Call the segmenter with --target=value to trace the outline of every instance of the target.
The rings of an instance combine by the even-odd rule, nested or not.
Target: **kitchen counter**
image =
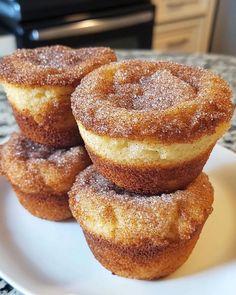
[[[210,69],[219,74],[229,83],[234,93],[233,100],[236,106],[236,57],[227,56],[219,55],[197,54],[172,54],[158,53],[154,51],[142,51],[134,50],[130,51],[126,50],[117,50],[118,58],[121,59],[140,58],[144,59],[165,60],[172,60],[181,63],[192,65],[200,66],[205,68]],[[18,129],[16,124],[2,88],[0,88],[0,140],[4,140],[8,135]],[[230,129],[219,142],[220,144],[233,151],[236,152],[236,112],[235,112]],[[19,295],[20,293],[15,290],[4,281],[0,279],[0,294],[9,295]]]

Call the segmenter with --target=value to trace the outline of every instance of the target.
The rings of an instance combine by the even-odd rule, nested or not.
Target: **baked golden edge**
[[[157,279],[169,275],[182,265],[188,258],[192,251],[200,235],[203,224],[196,229],[196,230],[188,240],[179,241],[168,246],[161,248],[147,244],[147,246],[142,248],[131,246],[124,246],[120,244],[116,244],[102,238],[86,231],[84,231],[84,235],[91,250],[97,260],[106,268],[114,274],[129,278],[147,280]]]
[[[78,127],[75,125],[71,127],[64,129],[60,128],[59,130],[54,127],[52,127],[52,123],[49,117],[45,117],[43,124],[38,124],[31,115],[27,112],[23,112],[18,110],[12,105],[13,112],[16,120],[23,134],[28,138],[38,143],[51,146],[58,148],[62,148],[75,146],[84,143],[79,133]],[[59,115],[57,113],[57,120]]]
[[[61,194],[45,193],[47,192],[41,193],[37,193],[33,194],[22,192],[18,187],[13,185],[13,188],[16,194],[19,201],[23,207],[33,215],[40,218],[53,221],[61,221],[73,217],[69,207],[68,198],[68,194]]]
[[[138,193],[153,194],[164,192],[172,192],[178,189],[183,189],[197,177],[201,172],[214,146],[213,144],[209,149],[191,160],[171,164],[164,167],[153,164],[149,165],[130,165],[120,164],[106,158],[101,157],[96,154],[86,146],[86,148],[92,161],[99,172],[105,177],[117,185],[130,191]]]

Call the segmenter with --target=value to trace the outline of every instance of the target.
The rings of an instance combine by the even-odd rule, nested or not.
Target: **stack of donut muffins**
[[[88,244],[94,255],[101,264],[114,273],[125,277],[148,280],[167,276],[183,264],[189,256],[197,241],[206,220],[212,211],[213,189],[206,174],[202,170],[216,142],[228,128],[233,109],[230,90],[226,82],[216,75],[206,70],[168,62],[156,62],[136,60],[111,63],[100,67],[85,77],[72,95],[72,110],[84,142],[93,164],[79,174],[69,194],[69,202],[72,213],[81,226]]]
[[[116,60],[116,54],[109,48],[83,48],[75,50],[64,46],[53,46],[34,49],[22,49],[0,60],[0,81],[5,90],[16,120],[20,128],[20,132],[12,134],[8,142],[0,146],[0,171],[10,182],[20,202],[29,212],[38,217],[57,221],[66,219],[72,216],[68,201],[68,193],[78,173],[88,166],[91,162],[85,149],[71,110],[70,96],[85,75],[102,65]]]
[[[13,135],[8,142],[1,147],[1,171],[11,182],[21,203],[33,214],[47,219],[60,220],[70,217],[71,212],[82,228],[90,249],[101,264],[113,273],[126,277],[140,279],[155,279],[169,275],[184,263],[195,246],[205,222],[212,211],[213,189],[206,174],[202,170],[216,142],[228,128],[233,109],[230,90],[226,82],[216,75],[206,70],[169,62],[159,62],[139,60],[133,60],[117,62],[114,52],[107,48],[85,49],[73,50],[66,47],[57,46],[30,50],[20,50],[10,56],[3,59],[0,64],[0,77],[22,133]],[[89,166],[90,160],[82,144],[82,138],[93,164]]]

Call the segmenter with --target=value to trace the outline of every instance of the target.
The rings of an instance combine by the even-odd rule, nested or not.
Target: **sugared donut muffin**
[[[102,265],[116,274],[126,277],[140,279],[152,279],[165,276],[174,271],[184,263],[189,256],[195,245],[205,222],[212,210],[213,196],[213,189],[206,175],[202,173],[184,190],[179,190],[173,193],[156,195],[140,195],[126,191],[114,185],[95,170],[94,166],[90,166],[79,174],[69,194],[69,202],[72,213],[83,229],[88,244],[94,255]]]
[[[169,192],[184,188],[199,175],[211,151],[217,140],[227,129],[233,112],[233,106],[231,100],[231,92],[226,82],[213,73],[203,69],[191,67],[170,62],[156,62],[135,60],[107,64],[94,71],[85,77],[72,95],[72,110],[87,148],[92,160],[99,172],[117,185],[133,192],[148,193]]]
[[[83,48],[75,50],[64,46],[53,46],[33,49],[22,49],[0,60],[0,81],[3,85],[10,103],[13,109],[17,122],[25,136],[36,142],[56,147],[70,147],[79,144],[81,140],[77,126],[71,111],[70,97],[75,88],[80,82],[81,78],[96,68],[102,65],[116,60],[115,52],[108,48]]]
[[[6,176],[9,181],[12,185],[21,204],[32,214],[38,217],[51,220],[62,220],[71,217],[71,214],[68,203],[68,196],[67,194],[73,183],[77,174],[82,170],[89,165],[90,161],[84,147],[80,146],[64,149],[57,149],[32,142],[20,134],[13,133],[8,142],[1,146],[0,153],[0,159],[1,173]]]

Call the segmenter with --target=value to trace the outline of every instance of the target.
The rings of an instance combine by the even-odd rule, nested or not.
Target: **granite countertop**
[[[158,53],[154,51],[134,50],[129,51],[127,50],[118,50],[117,53],[119,59],[141,58],[143,59],[166,60],[172,60],[180,63],[199,66],[205,68],[210,69],[219,74],[229,83],[234,93],[233,101],[236,106],[236,57],[219,55],[199,54],[172,54]],[[0,88],[0,140],[4,140],[8,135],[18,129],[16,124],[2,88]],[[236,152],[236,112],[235,112],[230,129],[219,142],[222,145]],[[2,295],[5,294],[18,295],[21,293],[18,292],[4,281],[0,279],[0,294]]]

